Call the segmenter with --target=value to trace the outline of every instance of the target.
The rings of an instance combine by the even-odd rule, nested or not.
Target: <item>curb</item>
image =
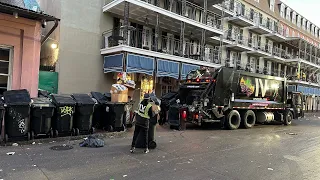
[[[17,146],[26,145],[32,145],[33,141],[36,144],[42,143],[40,144],[48,143],[52,143],[53,141],[58,142],[67,141],[82,140],[87,137],[91,135],[89,134],[85,135],[73,136],[60,137],[54,138],[45,138],[41,139],[41,138],[28,141],[14,141],[6,143],[6,144],[3,142],[0,143],[0,147],[11,146],[12,146],[12,144],[16,143],[19,145]],[[102,139],[120,138],[127,134],[127,131],[123,131],[119,132],[105,132],[92,134],[92,136]]]

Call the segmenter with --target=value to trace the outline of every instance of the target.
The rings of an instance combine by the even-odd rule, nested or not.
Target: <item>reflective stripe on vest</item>
[[[152,107],[152,104],[148,103],[144,111],[144,113],[141,113],[139,110],[138,113],[139,115],[144,118],[150,119],[150,117],[148,113],[150,108]]]

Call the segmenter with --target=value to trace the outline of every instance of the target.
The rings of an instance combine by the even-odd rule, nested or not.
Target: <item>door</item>
[[[0,45],[0,94],[3,94],[3,92],[11,89],[11,78],[12,70],[11,66],[13,51],[12,47]]]
[[[152,29],[148,27],[145,27],[144,25],[143,30],[142,40],[143,42],[143,48],[146,49],[150,50],[151,48],[152,40],[151,36],[152,38],[151,34],[152,36]]]

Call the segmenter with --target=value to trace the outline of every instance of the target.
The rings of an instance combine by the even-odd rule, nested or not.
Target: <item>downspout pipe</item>
[[[57,19],[56,18],[55,23],[54,25],[44,38],[41,40],[41,45],[43,45],[49,37],[54,31],[58,26],[59,24],[59,20]]]

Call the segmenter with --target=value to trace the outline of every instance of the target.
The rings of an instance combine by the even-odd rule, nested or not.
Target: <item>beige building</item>
[[[99,91],[104,92],[109,90],[110,84],[115,83],[120,72],[126,72],[129,77],[137,82],[137,87],[141,88],[140,94],[154,90],[159,95],[175,90],[178,86],[179,81],[185,79],[188,71],[199,67],[214,68],[224,66],[252,72],[282,77],[286,76],[291,84],[290,89],[297,91],[302,91],[308,98],[307,109],[314,110],[318,108],[317,100],[320,93],[317,75],[320,64],[318,51],[319,47],[319,28],[290,7],[278,0],[228,0],[224,1],[212,0],[98,0],[87,1],[83,0],[75,1],[59,0],[44,1],[40,3],[43,9],[54,10],[55,12],[45,11],[61,18],[60,28],[52,38],[59,43],[58,55],[47,55],[54,52],[48,47],[43,50],[43,63],[51,63],[56,61],[56,69],[59,73],[59,92],[65,93]],[[44,57],[54,57],[49,61]],[[139,97],[138,90],[135,96]]]

